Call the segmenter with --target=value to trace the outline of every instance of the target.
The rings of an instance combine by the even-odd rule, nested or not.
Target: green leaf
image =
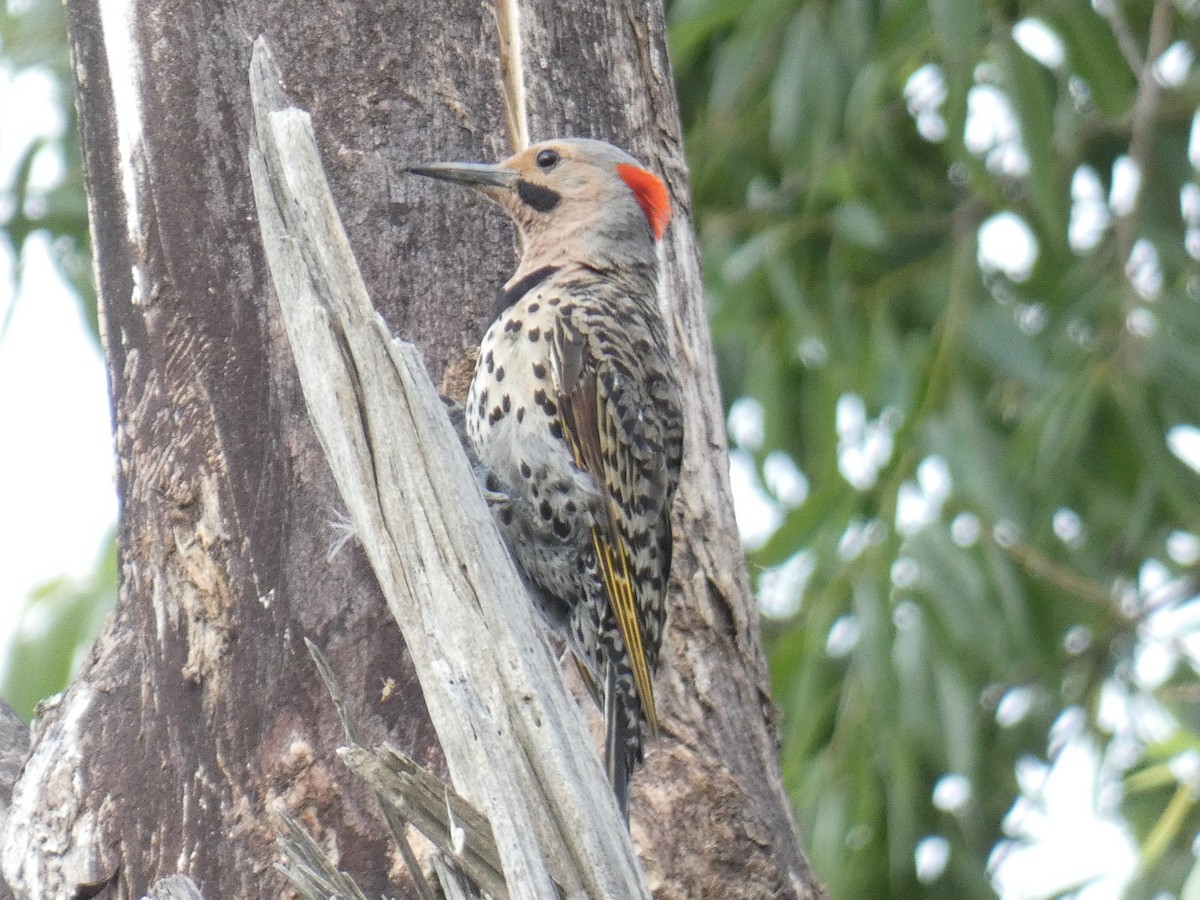
[[[1057,99],[1057,93],[1053,77],[1042,65],[1031,58],[1010,38],[1000,43],[998,51],[1004,86],[1011,100],[1020,127],[1022,144],[1029,158],[1029,170],[1026,180],[1030,200],[1039,218],[1043,240],[1064,241],[1067,231],[1067,207],[1070,186],[1060,170],[1060,160],[1055,143],[1054,123]]]
[[[36,703],[64,689],[82,658],[83,652],[98,633],[102,621],[116,603],[117,571],[115,541],[109,536],[95,572],[82,584],[60,578],[39,588],[30,596],[21,612],[18,627],[10,645],[5,669],[0,675],[0,693],[22,717],[28,720],[34,713]]]
[[[860,202],[842,204],[833,211],[833,222],[835,232],[852,243],[873,249],[881,249],[887,241],[887,233],[884,225],[879,216],[868,204]]]
[[[1134,76],[1119,50],[1110,25],[1089,3],[1047,4],[1041,12],[1064,42],[1068,69],[1082,79],[1087,86],[1091,99],[1105,116],[1118,120],[1128,115],[1134,100],[1137,84]]]
[[[982,0],[928,0],[928,7],[931,20],[934,39],[949,67],[959,72],[971,70],[978,59],[985,35],[986,16]]]

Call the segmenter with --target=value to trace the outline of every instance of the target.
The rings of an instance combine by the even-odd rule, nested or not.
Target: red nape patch
[[[663,182],[651,172],[631,164],[622,163],[616,166],[617,174],[632,190],[636,200],[642,208],[650,225],[656,240],[662,238],[671,215],[671,206],[668,191]]]

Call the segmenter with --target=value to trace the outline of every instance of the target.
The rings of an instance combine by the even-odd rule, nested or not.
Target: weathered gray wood
[[[469,877],[496,900],[502,900],[508,895],[501,863],[491,825],[483,815],[435,776],[418,766],[408,756],[389,744],[372,751],[355,745],[340,751],[349,766],[370,785],[382,802],[390,807],[403,810],[415,827],[441,851],[455,860]]]
[[[435,861],[435,869],[444,893],[446,900],[478,900],[488,897],[472,884],[458,871],[450,866],[446,859],[438,857]]]
[[[266,44],[259,38],[250,70],[260,154],[252,151],[251,169],[264,241],[309,412],[353,522],[411,654],[455,784],[492,822],[511,897],[553,897],[555,878],[570,896],[609,897],[647,896],[631,845],[576,702],[567,692],[524,587],[502,543],[461,446],[418,353],[408,344],[390,337],[371,304],[327,186],[307,113],[281,106]]]
[[[377,797],[381,800],[380,807],[393,842],[399,851],[402,859],[412,878],[419,900],[434,900],[434,895],[424,876],[423,869],[412,848],[406,832],[408,821],[401,811],[399,804],[383,802],[379,790],[372,786]],[[316,666],[333,702],[347,739],[352,747],[360,745],[362,731],[355,719],[340,683],[323,652],[309,640],[305,638],[305,644]],[[494,870],[499,873],[498,857]]]
[[[340,900],[367,900],[366,896],[351,876],[333,866],[327,855],[300,824],[292,817],[279,811],[277,817],[283,827],[280,843],[286,861],[275,865],[308,900],[324,900],[331,897]]]
[[[176,875],[165,878],[155,883],[151,888],[149,894],[144,900],[205,900],[193,881],[189,877]]]
[[[14,786],[29,755],[30,729],[7,703],[0,699],[0,833],[7,816]],[[0,877],[0,900],[9,900],[14,896],[4,877]]]

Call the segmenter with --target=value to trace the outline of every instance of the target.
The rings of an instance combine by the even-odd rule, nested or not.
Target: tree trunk
[[[796,841],[779,770],[758,627],[728,500],[723,429],[688,207],[686,179],[660,6],[500,0],[500,12],[463,0],[409,3],[403,11],[381,4],[190,0],[98,4],[68,0],[119,461],[121,593],[114,619],[65,697],[47,713],[13,800],[4,835],[2,869],[18,897],[70,897],[79,885],[109,883],[105,897],[137,898],[163,875],[188,873],[208,898],[264,897],[282,892],[271,811],[278,804],[307,825],[370,896],[407,890],[370,797],[333,753],[344,742],[337,716],[302,644],[306,636],[325,649],[371,745],[388,738],[434,769],[444,764],[407,654],[361,548],[353,543],[330,555],[342,502],[309,423],[261,249],[248,168],[252,125],[246,78],[254,36],[267,34],[291,95],[311,113],[328,174],[370,295],[394,332],[417,345],[436,379],[482,335],[498,288],[515,266],[513,233],[501,216],[469,196],[437,193],[398,174],[407,163],[444,159],[496,160],[509,152],[503,57],[522,81],[532,136],[589,135],[622,144],[666,177],[676,203],[667,286],[688,427],[668,636],[657,686],[665,727],[633,782],[632,830],[651,887],[659,897],[809,896],[818,891]]]

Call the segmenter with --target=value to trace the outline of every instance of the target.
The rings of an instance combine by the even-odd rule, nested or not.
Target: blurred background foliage
[[[29,75],[49,80],[64,124],[55,138],[39,138],[13,145],[22,130],[11,126],[0,133],[5,159],[13,168],[0,191],[0,240],[20,265],[27,239],[34,233],[44,232],[52,237],[55,257],[61,276],[74,289],[94,337],[99,343],[95,289],[92,280],[90,241],[79,135],[73,98],[74,90],[63,6],[55,0],[11,0],[0,9],[0,70],[20,91],[22,78]],[[47,174],[36,171],[40,165]]]
[[[670,30],[723,393],[730,405],[732,473],[783,721],[783,767],[805,846],[833,898],[1115,896],[1092,881],[1104,868],[1106,848],[1097,846],[1091,866],[1045,863],[1039,888],[1022,881],[1021,854],[1047,842],[1048,786],[1062,766],[1088,772],[1092,816],[1116,822],[1130,849],[1125,897],[1200,897],[1194,838],[1200,830],[1200,694],[1195,593],[1200,582],[1200,269],[1200,137],[1197,133],[1199,2],[1177,0],[670,0]],[[10,74],[34,67],[55,79],[67,124],[59,138],[26,146],[0,194],[1,235],[18,261],[30,233],[50,232],[62,271],[95,329],[83,190],[62,12],[56,0],[11,0],[0,21],[0,63]],[[115,557],[106,551],[91,582],[47,584],[30,599],[3,677],[3,694],[28,717],[35,699],[59,688],[116,592]],[[36,162],[49,152],[64,163],[53,188],[34,190]]]
[[[0,6],[0,76],[9,92],[47,91],[53,98],[61,124],[51,136],[29,136],[29,129],[11,121],[0,125],[0,252],[13,261],[11,281],[0,288],[16,300],[0,305],[0,354],[3,350],[17,303],[38,303],[37,293],[19,290],[32,238],[47,237],[57,273],[78,299],[83,317],[95,342],[99,343],[95,289],[93,285],[85,190],[64,13],[59,0],[13,0]],[[94,574],[84,579],[60,578],[39,587],[22,603],[16,598],[2,597],[6,615],[19,618],[0,668],[0,694],[27,720],[37,701],[61,689],[116,599],[115,547],[111,535],[104,542]],[[5,440],[20,439],[6,432]]]
[[[671,38],[722,384],[730,409],[734,483],[758,500],[739,509],[763,611],[776,700],[783,710],[783,765],[807,850],[834,898],[1046,896],[1083,889],[1110,860],[1094,845],[1091,863],[1022,888],[1019,861],[1038,838],[1047,775],[1066,748],[1081,748],[1096,767],[1093,814],[1123,815],[1140,857],[1127,897],[1177,897],[1195,866],[1194,840],[1200,828],[1200,701],[1195,638],[1200,489],[1193,450],[1200,413],[1200,136],[1196,135],[1198,4],[1181,0],[673,0]]]

